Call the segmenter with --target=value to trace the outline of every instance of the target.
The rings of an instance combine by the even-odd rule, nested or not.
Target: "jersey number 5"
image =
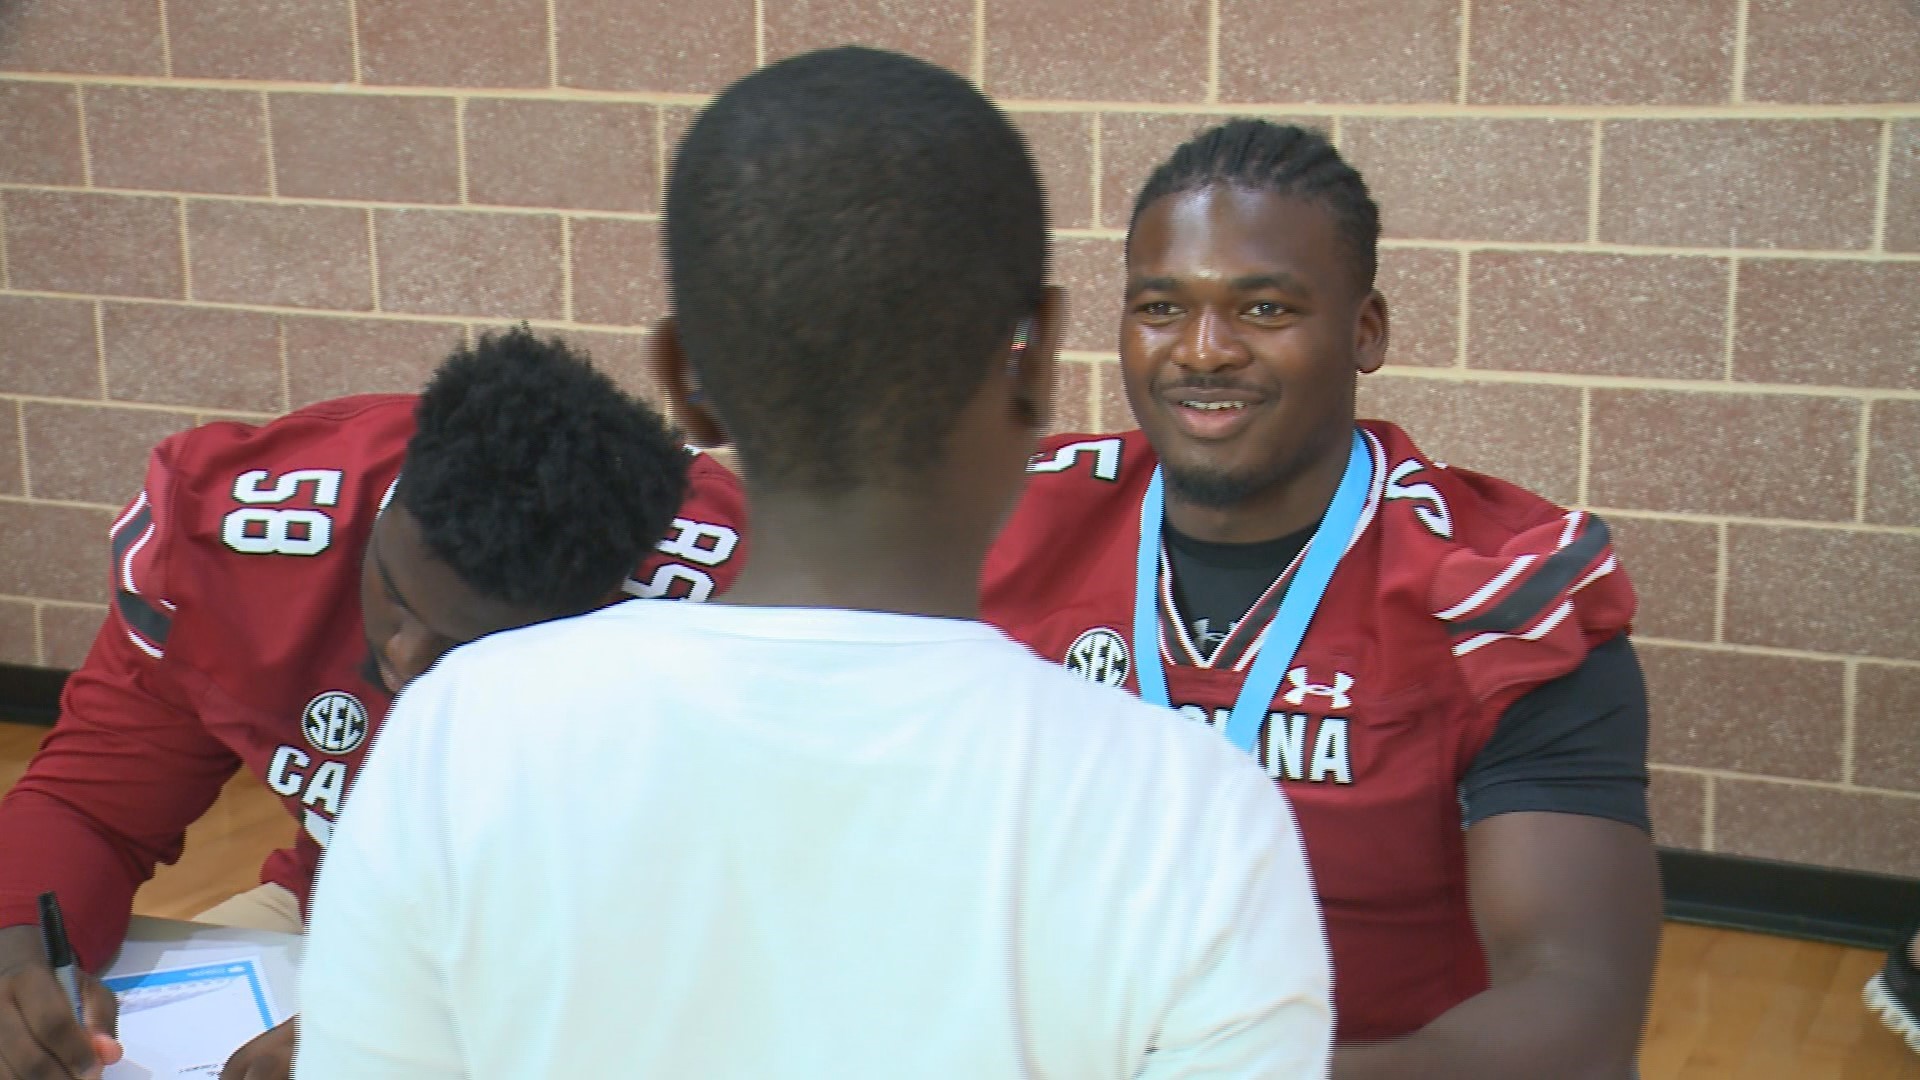
[[[246,505],[227,514],[222,521],[222,541],[231,549],[245,554],[318,555],[328,547],[331,539],[331,518],[320,510],[276,506],[297,497],[303,485],[311,485],[311,502],[320,508],[337,505],[343,474],[340,470],[302,469],[282,473],[277,479],[264,470],[251,470],[236,477],[232,494],[234,500]]]

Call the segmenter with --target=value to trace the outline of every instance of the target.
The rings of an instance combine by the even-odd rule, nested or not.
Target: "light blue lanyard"
[[[1348,464],[1326,513],[1311,539],[1242,687],[1227,724],[1226,735],[1236,747],[1251,752],[1263,721],[1364,511],[1372,481],[1371,456],[1359,431],[1354,431]],[[1136,579],[1133,648],[1141,699],[1158,706],[1171,707],[1160,643],[1158,591],[1164,510],[1164,485],[1161,470],[1156,466],[1142,504]]]

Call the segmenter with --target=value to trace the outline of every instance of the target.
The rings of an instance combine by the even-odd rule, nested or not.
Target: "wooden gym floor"
[[[1784,1080],[1920,1078],[1920,1059],[1861,1005],[1860,989],[1883,959],[1869,951],[1733,931],[1669,923],[1664,936],[1642,1066],[1644,1080]],[[255,883],[264,854],[291,841],[294,825],[275,797],[250,776],[236,776],[207,816],[190,830],[185,856],[173,867],[163,867],[136,897],[136,912],[184,919]],[[0,722],[0,792],[13,785],[46,731],[41,728]]]

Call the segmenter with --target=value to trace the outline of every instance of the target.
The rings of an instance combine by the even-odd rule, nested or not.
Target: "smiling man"
[[[1635,601],[1598,518],[1557,507],[1508,483],[1430,460],[1393,424],[1356,421],[1356,378],[1382,366],[1388,343],[1388,303],[1374,287],[1379,214],[1360,178],[1315,131],[1240,120],[1196,136],[1153,174],[1138,197],[1128,238],[1121,362],[1138,432],[1053,437],[1032,460],[1033,483],[986,567],[983,610],[993,623],[1090,680],[1129,688],[1212,726],[1257,759],[1296,807],[1335,959],[1336,1077],[1624,1077],[1632,1065],[1648,994],[1660,916],[1646,801],[1647,700],[1626,633]]]
[[[259,886],[198,916],[201,921],[300,932],[318,860],[395,693],[456,646],[502,630],[586,611],[628,593],[701,598],[729,584],[743,556],[741,490],[730,473],[681,445],[660,417],[558,341],[515,329],[453,353],[421,396],[365,395],[315,404],[262,426],[218,422],[171,437],[152,452],[145,487],[112,529],[114,604],[83,666],[68,680],[57,725],[0,808],[0,1078],[97,1076],[98,1058],[112,1056],[113,997],[87,975],[91,1047],[46,967],[34,921],[37,892],[57,889],[83,965],[96,972],[121,944],[136,887],[181,853],[185,832],[241,768],[276,792],[300,829],[292,844],[267,859]],[[291,1066],[292,1021],[245,1046],[221,1073],[224,1080],[284,1080]],[[544,738],[531,717],[524,739]]]

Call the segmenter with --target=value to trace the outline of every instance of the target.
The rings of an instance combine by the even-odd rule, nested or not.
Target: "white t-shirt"
[[[352,793],[320,872],[301,987],[300,1080],[593,1077],[723,1078],[1325,1076],[1331,1044],[1330,960],[1290,807],[1254,763],[1206,727],[1050,665],[981,623],[875,613],[634,601],[587,616],[500,634],[457,650],[400,696]]]

